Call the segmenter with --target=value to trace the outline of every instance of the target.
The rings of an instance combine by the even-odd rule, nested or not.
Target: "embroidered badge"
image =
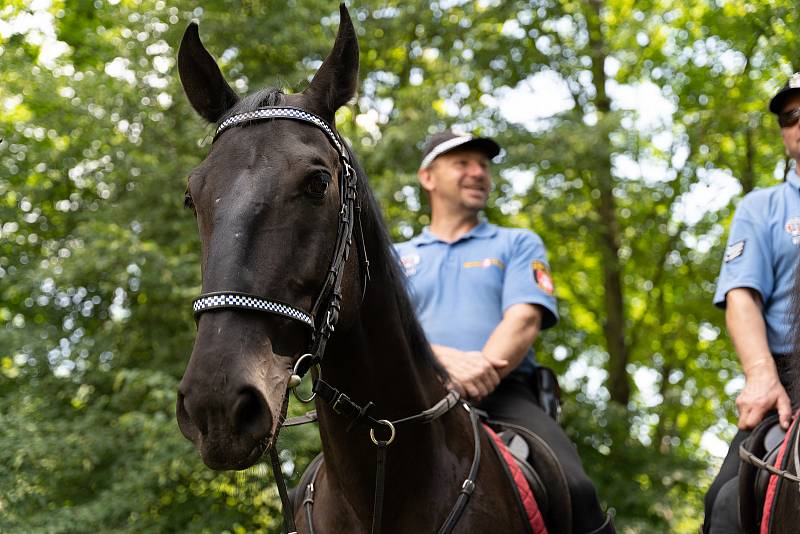
[[[534,279],[537,284],[543,291],[549,295],[552,295],[554,291],[554,284],[548,268],[542,261],[533,261],[531,264]]]
[[[793,245],[800,245],[800,217],[790,217],[786,222],[785,226],[785,230],[791,235]]]
[[[415,254],[401,257],[401,263],[404,269],[406,276],[411,276],[416,274],[416,270],[421,260],[419,255]]]
[[[494,258],[486,258],[479,261],[474,261],[464,262],[463,265],[464,268],[488,268],[494,266],[502,270],[505,268],[505,264],[501,260]]]
[[[742,255],[744,250],[745,244],[745,240],[741,240],[727,247],[725,253],[724,258],[724,262],[727,263],[733,260]]]

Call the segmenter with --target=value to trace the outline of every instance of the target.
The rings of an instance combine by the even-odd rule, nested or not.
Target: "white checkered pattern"
[[[223,308],[236,308],[267,312],[290,318],[302,322],[313,329],[314,323],[312,316],[300,310],[289,305],[242,293],[213,293],[207,295],[203,295],[194,300],[193,305],[194,314],[197,316],[207,310]]]
[[[218,138],[225,130],[243,123],[247,123],[256,120],[279,119],[289,119],[302,121],[311,123],[321,129],[328,137],[341,156],[347,154],[332,129],[323,119],[316,115],[298,108],[290,107],[263,107],[253,111],[234,115],[228,118],[219,125],[215,135],[214,139]]]

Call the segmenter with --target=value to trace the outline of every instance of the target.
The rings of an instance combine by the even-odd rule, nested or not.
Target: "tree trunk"
[[[603,157],[595,169],[596,183],[600,193],[597,208],[600,220],[599,232],[600,236],[599,244],[603,261],[604,301],[604,313],[605,317],[604,332],[609,357],[607,369],[609,374],[608,385],[611,400],[624,406],[628,403],[630,396],[630,382],[626,367],[629,359],[629,347],[626,341],[625,313],[622,276],[622,266],[619,258],[620,234],[616,204],[613,191],[614,185],[612,173],[609,141],[606,139]],[[595,102],[599,125],[610,111],[610,101],[606,91],[606,78],[604,67],[606,58],[605,43],[602,31],[601,20],[602,0],[589,0],[590,8],[587,12],[587,26],[589,34],[589,49],[592,59],[592,72],[596,95]]]
[[[752,191],[755,184],[754,159],[755,155],[754,151],[753,136],[753,128],[748,117],[748,124],[744,131],[745,145],[745,159],[743,163],[743,167],[742,176],[740,182],[743,189],[743,195]]]

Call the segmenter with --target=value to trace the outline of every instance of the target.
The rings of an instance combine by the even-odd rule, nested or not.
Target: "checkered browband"
[[[340,155],[344,157],[346,153],[338,138],[329,125],[320,117],[307,111],[297,108],[286,106],[280,107],[264,107],[248,112],[233,115],[220,123],[215,134],[214,141],[225,131],[233,127],[244,124],[248,124],[255,121],[274,119],[287,119],[310,123],[323,131],[337,150]]]
[[[282,316],[299,321],[312,328],[314,327],[314,321],[311,315],[299,309],[284,303],[268,300],[260,297],[238,292],[219,292],[202,295],[193,301],[193,307],[195,318],[207,310],[225,308],[235,308],[266,312]]]

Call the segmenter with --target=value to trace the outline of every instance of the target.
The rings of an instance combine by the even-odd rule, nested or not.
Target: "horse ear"
[[[197,24],[193,22],[186,29],[180,45],[178,56],[178,66],[180,78],[185,92],[193,108],[203,117],[210,122],[215,122],[238,101],[238,97],[225,80],[219,68],[211,54],[205,49],[199,37],[199,29]]]
[[[356,33],[347,9],[343,2],[340,6],[340,23],[336,39],[333,48],[313,78],[309,86],[303,93],[309,97],[309,105],[324,118],[332,124],[337,109],[348,102],[355,95],[358,83],[359,51]]]

